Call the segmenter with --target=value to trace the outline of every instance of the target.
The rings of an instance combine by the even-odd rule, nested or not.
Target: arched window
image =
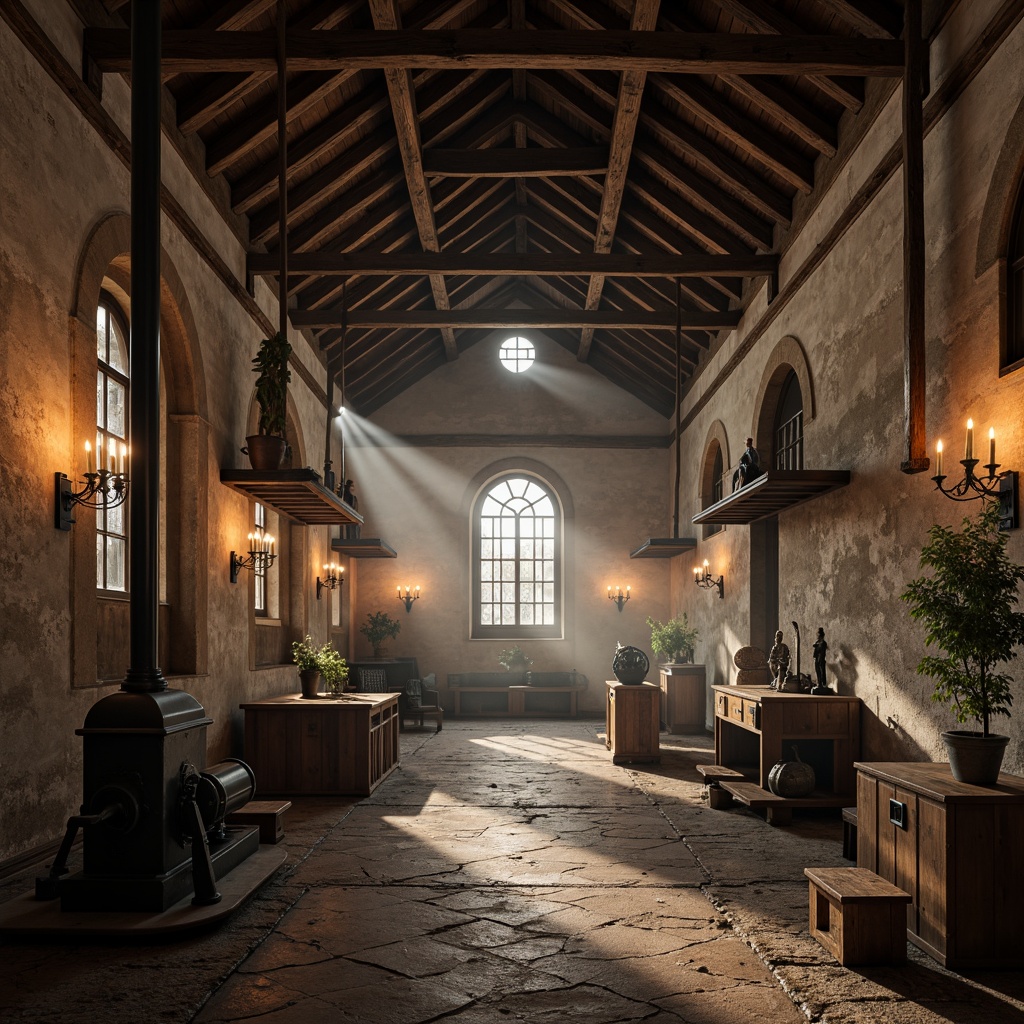
[[[803,468],[803,403],[799,381],[795,372],[790,370],[782,384],[775,419],[773,435],[774,439],[774,468],[781,470],[798,470]]]
[[[1024,367],[1024,178],[1019,186],[1010,234],[1010,242],[1007,257],[1006,304],[1005,332],[1001,347],[1000,372],[1004,373]]]
[[[562,532],[561,509],[553,491],[538,479],[520,474],[509,474],[487,485],[474,505],[473,518],[474,561],[473,612],[472,637],[477,638],[518,638],[559,637],[562,633]]]
[[[710,477],[707,482],[703,497],[702,506],[707,508],[721,500],[724,495],[724,464],[722,448],[717,440],[712,442],[711,449],[707,454],[710,462]],[[723,525],[711,523],[704,526],[703,535],[705,539],[716,534],[724,529]]]
[[[128,443],[130,368],[129,357],[129,330],[122,311],[110,295],[105,292],[101,294],[97,312],[96,468],[111,467],[112,462],[119,466],[124,461]],[[96,574],[98,590],[126,592],[128,587],[127,505],[114,508],[100,507],[97,511],[96,541],[97,545]]]

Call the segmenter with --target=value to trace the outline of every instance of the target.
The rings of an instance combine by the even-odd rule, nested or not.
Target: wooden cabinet
[[[380,694],[348,694],[339,699],[306,700],[295,694],[242,704],[245,715],[245,759],[255,772],[257,793],[281,795],[368,795],[399,763],[399,718],[397,693]]]
[[[955,782],[946,763],[857,763],[857,862],[912,895],[907,918],[909,939],[943,965],[955,969],[1024,968],[1024,804],[1024,779],[1003,773],[993,788]]]
[[[770,823],[783,824],[790,819],[793,807],[842,807],[853,803],[856,790],[854,764],[860,749],[860,698],[781,693],[764,686],[713,686],[715,706],[715,766],[706,766],[705,776],[715,767],[727,768],[742,775],[741,779],[721,777],[721,785],[737,799],[755,809],[766,809]],[[794,760],[794,746],[802,760],[812,765],[816,776],[816,788],[810,797],[794,799],[779,798],[768,790],[768,774],[777,760]]]
[[[668,732],[674,734],[704,733],[706,729],[706,678],[704,665],[693,664],[663,665],[660,670],[661,718]]]
[[[629,685],[613,680],[606,682],[606,746],[611,750],[613,763],[638,762],[660,762],[660,688],[652,683]]]

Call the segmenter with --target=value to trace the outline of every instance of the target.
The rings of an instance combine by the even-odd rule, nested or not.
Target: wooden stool
[[[843,855],[844,859],[856,862],[857,858],[857,833],[858,813],[857,806],[843,808],[842,812],[843,830]]]
[[[709,805],[712,809],[727,809],[733,805],[733,795],[721,786],[721,780],[743,781],[744,777],[740,772],[718,765],[697,764],[695,769],[704,779],[707,789]]]
[[[898,964],[906,961],[907,927],[906,905],[912,901],[912,896],[865,868],[822,868],[804,868],[809,884],[809,928],[811,935],[843,965]]]
[[[285,815],[292,805],[290,801],[250,801],[237,811],[228,814],[225,820],[228,825],[246,825],[258,827],[260,843],[269,844],[277,844],[284,836]]]

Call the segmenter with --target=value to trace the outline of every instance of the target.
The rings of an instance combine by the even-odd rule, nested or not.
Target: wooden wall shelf
[[[311,468],[270,471],[227,469],[221,470],[220,481],[232,489],[266,506],[287,519],[308,525],[362,524],[363,517],[322,484],[320,476]]]
[[[851,473],[847,470],[770,470],[761,476],[696,514],[691,521],[695,524],[745,525],[771,516],[848,484]]]
[[[671,558],[695,550],[697,542],[695,538],[650,538],[639,547],[630,553],[630,558]]]
[[[331,550],[353,558],[397,558],[397,551],[380,538],[361,538],[342,538],[331,541]]]

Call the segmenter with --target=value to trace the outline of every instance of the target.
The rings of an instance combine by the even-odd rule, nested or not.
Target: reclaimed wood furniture
[[[763,809],[770,824],[781,825],[791,822],[793,808],[840,807],[852,804],[855,791],[854,762],[860,751],[860,701],[857,697],[780,693],[765,686],[739,686],[717,685],[712,688],[715,696],[715,765],[697,765],[697,770],[707,778],[717,777],[722,787],[740,802],[754,809]],[[768,790],[768,774],[776,761],[793,759],[793,746],[798,748],[800,758],[814,767],[817,781],[815,791],[805,798],[782,798]],[[733,775],[721,773],[722,768],[732,769]]]
[[[906,905],[912,900],[910,895],[871,871],[862,868],[808,867],[803,870],[809,881],[809,932],[844,966],[878,964],[898,964],[906,961]]]
[[[1024,834],[1024,778],[1001,773],[997,786],[979,786],[955,782],[946,763],[857,763],[857,865],[872,871],[910,893],[912,900],[907,912],[908,938],[944,966],[956,969],[1018,969],[1024,966]]]
[[[245,825],[258,827],[260,844],[276,844],[284,837],[286,814],[292,805],[290,801],[252,800],[238,810],[227,815],[224,822],[229,825]]]
[[[606,682],[606,745],[612,752],[613,763],[643,762],[660,763],[660,687],[648,682],[630,685],[611,680]]]
[[[348,694],[336,699],[307,700],[293,694],[240,704],[245,713],[245,759],[256,774],[258,793],[280,795],[369,795],[399,764],[398,732],[399,728],[398,693],[376,694]]]
[[[661,697],[661,719],[670,734],[706,733],[706,679],[705,666],[698,664],[673,664],[660,666],[659,674]]]
[[[576,681],[575,672],[515,673],[472,672],[468,673],[448,673],[448,685],[454,700],[455,717],[577,717],[578,695],[582,687]],[[537,678],[541,678],[544,684],[538,685]]]

